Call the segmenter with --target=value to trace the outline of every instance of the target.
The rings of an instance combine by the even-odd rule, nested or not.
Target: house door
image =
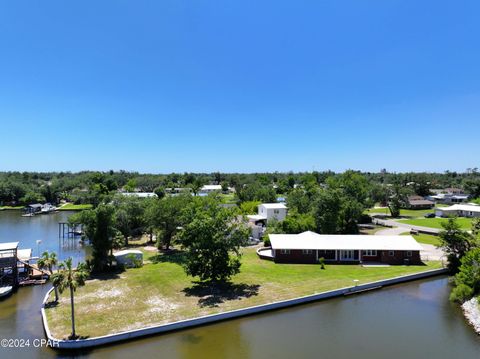
[[[354,259],[354,250],[341,250],[340,253],[340,260],[345,261],[353,261]]]

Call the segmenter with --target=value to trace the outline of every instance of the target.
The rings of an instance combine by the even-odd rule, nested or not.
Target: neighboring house
[[[429,191],[435,194],[464,194],[464,192],[461,188],[457,188],[451,187],[450,188],[436,189],[432,189]]]
[[[439,193],[441,194],[432,195],[428,197],[429,200],[433,200],[437,203],[447,204],[464,203],[468,201],[469,197],[469,195],[465,194],[457,194]]]
[[[449,217],[453,216],[464,217],[480,217],[480,205],[472,204],[454,204],[454,205],[447,207],[436,208],[435,211],[436,216],[441,217]]]
[[[423,197],[416,195],[412,196],[407,197],[407,208],[412,209],[430,209],[434,207],[435,203],[435,202],[423,198]]]
[[[122,192],[121,194],[125,196],[133,197],[146,198],[153,197],[157,197],[157,195],[153,192]]]
[[[282,203],[265,203],[258,206],[258,215],[249,215],[247,216],[249,219],[257,224],[262,221],[265,225],[270,220],[274,219],[278,221],[283,221],[287,214],[287,207]]]
[[[366,235],[322,235],[309,231],[298,234],[269,234],[271,245],[271,255],[273,260],[278,263],[317,263],[322,256],[326,262],[345,263],[356,263],[377,262],[389,264],[421,264],[420,252],[423,248],[412,236]],[[261,258],[267,258],[259,252]]]
[[[456,188],[447,188],[439,190],[432,190],[433,194],[427,198],[434,201],[437,203],[449,204],[462,203],[467,202],[470,196],[464,193],[462,189]]]
[[[220,185],[203,185],[199,191],[199,193],[206,194],[214,192],[221,192],[222,190],[222,186]]]

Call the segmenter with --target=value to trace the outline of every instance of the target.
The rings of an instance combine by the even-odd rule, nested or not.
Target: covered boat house
[[[7,243],[0,243],[0,286],[7,286],[18,287],[18,268],[17,264],[18,248],[19,242],[11,242]]]

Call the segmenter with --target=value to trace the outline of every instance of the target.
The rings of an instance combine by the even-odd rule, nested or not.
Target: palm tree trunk
[[[76,338],[75,327],[74,308],[74,293],[73,288],[74,287],[70,286],[71,308],[71,313],[72,331],[72,337],[73,339]]]
[[[54,286],[55,298],[55,302],[58,302],[59,298],[58,287]]]

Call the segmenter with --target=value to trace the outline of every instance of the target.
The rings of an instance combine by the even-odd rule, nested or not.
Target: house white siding
[[[258,207],[258,215],[266,217],[267,222],[270,220],[275,219],[279,221],[283,221],[285,218],[287,214],[287,207],[283,204],[279,203],[275,203],[273,204],[260,204]]]

